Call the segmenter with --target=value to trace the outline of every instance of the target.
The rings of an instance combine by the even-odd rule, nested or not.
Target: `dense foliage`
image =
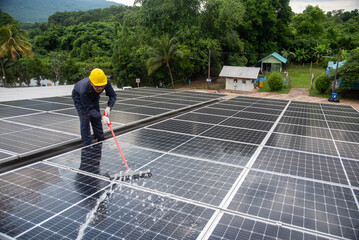
[[[336,11],[325,13],[318,7],[308,6],[304,12],[294,15],[289,6],[289,0],[205,0],[136,0],[137,5],[132,7],[122,6],[112,6],[108,8],[74,12],[58,12],[49,17],[47,22],[31,24],[19,24],[9,15],[0,11],[0,27],[12,22],[19,28],[26,29],[35,57],[27,60],[12,60],[10,55],[1,59],[7,76],[8,83],[15,84],[21,76],[26,76],[23,82],[28,82],[28,78],[42,79],[46,78],[68,84],[74,83],[87,75],[92,68],[101,67],[118,86],[132,85],[136,87],[135,78],[141,78],[141,86],[158,86],[160,82],[167,86],[171,86],[171,73],[174,84],[185,83],[190,79],[206,78],[208,74],[208,60],[210,55],[210,76],[217,76],[223,65],[250,66],[258,65],[258,60],[276,51],[284,56],[289,62],[300,63],[316,62],[325,66],[329,56],[335,56],[340,48],[342,49],[341,60],[345,58],[351,50],[359,47],[359,18],[358,9],[350,12]],[[176,49],[181,52],[181,56],[171,56],[170,71],[167,64],[157,64],[156,69],[149,74],[150,64],[146,64],[154,55],[153,49],[158,48],[155,40],[166,37],[176,39]]]
[[[315,88],[317,89],[319,93],[325,93],[329,90],[331,83],[331,81],[328,76],[324,73],[315,78]]]
[[[270,74],[267,80],[268,82],[268,84],[271,90],[275,91],[280,90],[283,86],[284,83],[283,76],[281,73],[277,72],[274,72]]]

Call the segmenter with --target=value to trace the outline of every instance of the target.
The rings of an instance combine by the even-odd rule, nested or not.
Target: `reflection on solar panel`
[[[241,96],[174,117],[122,135],[118,138],[129,165],[136,170],[151,169],[152,177],[111,184],[106,176],[126,170],[113,139],[62,155],[7,173],[0,175],[0,233],[19,239],[77,239],[81,226],[85,229],[83,239],[291,239],[359,239],[359,153],[358,130],[355,122],[342,121],[341,117],[333,119],[329,116],[343,116],[347,113],[355,114],[352,108],[315,103],[306,103],[243,97]],[[150,89],[152,93],[169,94],[161,89]],[[92,216],[87,227],[85,223],[88,216]],[[266,112],[273,105],[274,112]],[[144,93],[145,89],[139,89],[138,93]],[[235,105],[239,108],[222,106]]]

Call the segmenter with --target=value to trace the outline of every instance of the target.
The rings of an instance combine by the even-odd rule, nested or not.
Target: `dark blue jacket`
[[[101,118],[102,114],[99,111],[99,104],[100,94],[95,92],[95,91],[91,85],[89,78],[84,78],[75,84],[74,88],[72,92],[72,97],[76,108],[81,115],[80,118],[89,118],[87,117]],[[116,101],[117,96],[109,80],[104,90],[105,90],[106,94],[109,98],[107,105],[112,108]]]

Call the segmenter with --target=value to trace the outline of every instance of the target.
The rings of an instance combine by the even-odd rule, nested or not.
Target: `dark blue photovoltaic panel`
[[[273,122],[260,121],[256,120],[252,120],[239,118],[235,117],[231,117],[220,123],[220,125],[236,127],[247,128],[256,130],[260,130],[269,131],[273,125]]]
[[[354,159],[359,160],[359,143],[349,143],[345,142],[335,141],[337,147],[340,155],[342,157]]]
[[[289,117],[284,116],[280,119],[280,123],[285,123],[299,125],[315,127],[327,128],[327,123],[325,120],[321,120],[305,118]]]
[[[258,120],[269,121],[275,122],[278,118],[278,116],[277,115],[273,115],[263,114],[259,113],[259,110],[258,113],[243,111],[242,111],[232,116],[234,117],[250,119]]]
[[[2,153],[0,149],[0,162],[4,161],[11,158],[15,157],[15,155],[10,154],[3,152]]]
[[[359,132],[354,132],[338,130],[331,130],[332,135],[335,140],[350,142],[357,143],[359,142]]]
[[[338,116],[326,115],[327,122],[328,121],[341,122],[346,123],[359,124],[359,118],[353,118],[337,115]]]
[[[142,128],[125,133],[119,132],[117,138],[130,169],[136,171],[151,171],[152,175],[125,181],[113,180],[122,171],[126,171],[124,160],[113,138],[76,150],[0,175],[0,237],[20,239],[80,239],[79,230],[84,227],[84,239],[266,239],[359,239],[359,176],[359,140],[356,120],[358,113],[355,109],[334,104],[306,103],[302,102],[240,96],[222,101],[165,119],[161,119]],[[0,162],[19,157],[15,155],[20,145],[23,149],[40,143],[56,145],[60,134],[66,129],[70,135],[78,138],[79,121],[70,96],[34,100],[10,101],[8,107],[0,102],[0,108],[8,114],[16,110],[25,110],[29,107],[45,109],[54,104],[67,105],[67,109],[24,112],[8,116],[0,120]],[[212,99],[217,99],[221,95],[161,89],[138,88],[118,92],[118,101],[110,115],[114,127],[159,116],[154,110],[167,113]],[[103,94],[100,105],[103,112],[108,97]],[[17,137],[18,133],[24,134],[22,139]],[[88,225],[84,225],[91,214]]]
[[[269,146],[294,150],[298,150],[307,152],[318,153],[327,155],[338,156],[338,154],[335,148],[333,141],[328,139],[319,139],[315,138],[292,135],[274,133],[273,132],[265,145]]]
[[[126,143],[142,147],[163,151],[169,151],[192,138],[191,136],[183,135],[184,134],[171,133],[162,131],[146,129],[141,129],[141,130],[129,133],[125,135],[119,136],[119,140]]]
[[[349,124],[336,122],[332,122],[328,121],[328,124],[329,128],[333,129],[344,130],[359,132],[359,124]]]
[[[190,112],[191,113],[187,113],[175,118],[176,119],[188,120],[191,121],[203,123],[217,124],[223,121],[223,120],[227,118],[224,116],[218,116],[207,114],[198,113]]]
[[[358,239],[359,213],[354,197],[350,189],[343,187],[293,178],[286,176],[280,176],[261,172],[251,171],[248,175],[237,192],[229,206],[231,210],[274,221],[278,221],[301,228],[305,228],[322,233],[349,239]]]
[[[263,236],[266,236],[265,239],[280,239],[284,240],[291,239],[303,240],[312,239],[319,239],[323,240],[328,238],[320,237],[310,233],[305,233],[278,225],[257,221],[239,216],[228,214],[224,214],[218,223],[216,227],[209,238],[211,240],[222,240],[245,239],[263,239]]]
[[[79,235],[79,230],[85,222],[89,212],[95,208],[93,219],[85,229],[83,239],[122,239],[150,239],[157,235],[157,237],[178,239],[191,238],[196,238],[213,214],[214,210],[151,193],[116,185],[111,185],[106,181],[66,170],[61,170],[41,163],[13,173],[0,176],[0,182],[2,189],[0,198],[2,209],[7,209],[6,213],[1,210],[0,231],[17,239],[57,239],[65,237],[69,239],[76,239]],[[98,199],[105,199],[98,204]]]
[[[201,137],[197,137],[193,139],[173,150],[171,152],[192,157],[211,160],[222,163],[226,163],[241,166],[245,166],[253,155],[257,148],[257,146],[255,145],[236,143],[229,141],[218,140],[205,138]]]
[[[239,128],[235,128],[220,126],[215,126],[202,134],[201,136],[203,136],[220,139],[231,140],[245,143],[249,143],[260,144],[264,138],[266,136],[267,132],[251,130],[243,129]]]
[[[343,167],[342,166],[339,158],[300,152],[265,147],[263,148],[253,165],[253,168],[257,168],[262,170],[275,172],[283,174],[287,174],[330,182],[345,184],[348,184]]]
[[[66,104],[57,103],[41,101],[33,100],[16,100],[18,101],[1,102],[1,104],[12,106],[16,106],[30,109],[46,111],[57,110],[61,109],[65,109],[71,107],[70,105]]]
[[[320,138],[330,139],[332,138],[330,132],[327,128],[317,128],[302,126],[286,124],[278,124],[274,131],[274,132],[292,134],[296,135],[313,137]]]
[[[359,168],[359,161],[346,159],[342,159],[343,164],[346,171],[349,179],[352,186],[359,187],[359,174],[358,176]]]
[[[316,114],[311,113],[299,112],[290,111],[286,111],[284,114],[284,116],[290,117],[301,118],[316,119],[321,120],[325,120],[324,115],[322,114],[314,113]]]
[[[156,174],[152,175],[143,185],[148,188],[182,197],[204,203],[210,204],[218,207],[242,171],[242,168],[204,161],[167,154],[146,166]],[[210,173],[211,177],[207,177]]]
[[[3,103],[4,102],[0,102],[0,113],[1,111],[0,119],[2,119],[15,116],[25,115],[30,114],[37,113],[40,111],[32,109],[20,108],[15,107],[6,105],[2,105]]]
[[[172,120],[170,119],[150,126],[147,128],[176,132],[187,134],[198,135],[212,127],[214,126],[212,125],[192,122],[179,120]]]
[[[198,110],[195,110],[194,113],[201,113],[217,115],[224,116],[232,116],[238,111],[225,109],[220,109],[209,107],[204,107]]]

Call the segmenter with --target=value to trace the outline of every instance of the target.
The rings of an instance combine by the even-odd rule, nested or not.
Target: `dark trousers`
[[[105,140],[104,139],[103,127],[102,124],[101,119],[94,118],[89,115],[85,116],[83,116],[79,111],[80,125],[80,126],[82,141],[85,147],[86,146],[92,144],[92,139],[90,127],[90,122],[92,127],[95,138],[99,141]]]

